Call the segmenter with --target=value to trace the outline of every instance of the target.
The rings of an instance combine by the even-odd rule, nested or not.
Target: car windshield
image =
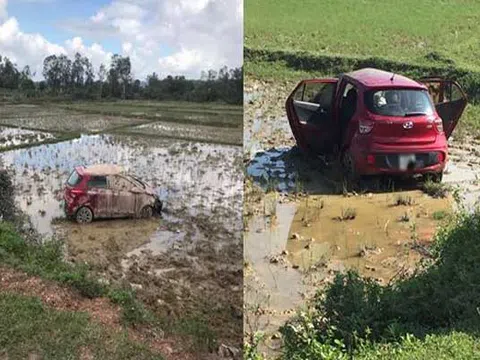
[[[67,184],[70,186],[74,186],[80,183],[81,179],[81,176],[74,170],[69,177],[67,181]]]
[[[365,95],[365,105],[369,111],[375,114],[387,116],[399,116],[403,117],[407,116],[424,115],[432,115],[434,112],[433,105],[428,92],[424,90],[408,89],[393,89],[389,90],[384,90],[368,91]]]

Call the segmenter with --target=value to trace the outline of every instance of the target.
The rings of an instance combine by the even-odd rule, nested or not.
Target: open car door
[[[467,97],[457,82],[451,80],[447,80],[439,78],[424,78],[419,81],[426,85],[434,103],[438,114],[441,118],[443,122],[443,126],[445,134],[448,139],[457,125],[460,118],[467,104]]]
[[[288,118],[292,132],[298,145],[303,151],[316,153],[320,154],[327,153],[333,146],[332,142],[334,138],[333,133],[334,128],[333,107],[337,83],[337,79],[312,79],[301,81],[286,100],[286,109]]]

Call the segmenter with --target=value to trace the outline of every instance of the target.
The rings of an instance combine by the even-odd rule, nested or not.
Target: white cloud
[[[54,52],[72,55],[77,51],[89,57],[96,68],[102,63],[108,64],[111,54],[100,45],[106,39],[113,39],[122,45],[118,52],[131,58],[134,75],[142,79],[154,71],[163,76],[170,74],[198,78],[202,70],[217,69],[225,65],[232,67],[242,65],[243,55],[243,0],[113,0],[108,5],[98,9],[86,19],[66,19],[61,26],[72,33],[72,38],[63,44],[53,44],[40,34],[26,34],[22,32],[18,23],[14,18],[7,18],[6,0],[0,0],[0,53],[11,57],[20,64],[28,63],[37,69],[41,69],[43,58]],[[91,46],[85,45],[85,37],[94,42]],[[164,52],[168,49],[170,53]]]

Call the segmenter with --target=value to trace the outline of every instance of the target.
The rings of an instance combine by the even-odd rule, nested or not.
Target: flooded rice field
[[[413,273],[421,261],[429,257],[429,247],[438,228],[445,224],[457,205],[451,193],[445,198],[434,198],[424,193],[416,181],[393,182],[388,179],[374,179],[363,193],[345,192],[334,165],[328,166],[320,160],[305,157],[296,148],[285,113],[284,102],[293,84],[281,84],[253,82],[246,84],[244,134],[244,159],[249,180],[245,189],[245,223],[247,227],[244,239],[245,263],[245,332],[265,331],[267,336],[260,346],[260,350],[273,356],[280,348],[278,328],[301,307],[306,306],[313,293],[332,280],[336,272],[354,268],[363,275],[384,284],[396,277]],[[477,205],[480,195],[480,141],[472,138],[457,142],[454,134],[450,141],[450,160],[443,182],[459,193],[460,205],[470,209]]]
[[[2,105],[0,108],[0,125],[5,125],[37,130],[52,131],[67,133],[90,132],[96,132],[137,123],[146,122],[140,119],[114,116],[107,116],[92,114],[93,115],[78,113],[55,107],[31,105]]]
[[[106,282],[127,282],[136,289],[140,298],[147,306],[168,319],[197,319],[202,321],[221,343],[237,347],[241,345],[242,261],[242,206],[243,170],[241,147],[150,136],[111,133],[87,134],[94,129],[109,128],[112,124],[123,124],[123,119],[98,116],[101,121],[97,123],[82,122],[75,116],[63,117],[27,118],[1,118],[1,122],[8,121],[19,126],[29,124],[32,128],[61,129],[65,132],[88,128],[87,133],[70,140],[4,151],[0,153],[0,164],[10,172],[15,188],[15,200],[20,209],[29,216],[34,227],[46,241],[53,236],[66,242],[68,260],[88,263],[94,267]],[[99,220],[90,224],[80,225],[65,219],[62,207],[63,187],[74,166],[113,162],[151,185],[164,202],[164,212],[160,218],[140,219]],[[38,132],[4,128],[0,135],[5,142],[23,136],[36,136]],[[137,120],[129,120],[131,126],[135,126]]]
[[[213,126],[199,125],[193,127],[190,125],[170,122],[156,121],[158,122],[131,127],[126,130],[130,133],[138,133],[140,134],[172,137],[180,139],[197,139],[203,142],[220,142],[227,144],[238,145],[242,145],[242,136],[241,131],[232,130],[232,128],[221,128]]]

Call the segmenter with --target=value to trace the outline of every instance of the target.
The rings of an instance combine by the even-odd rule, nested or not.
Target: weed
[[[396,198],[394,205],[397,206],[411,206],[415,204],[415,200],[410,196],[409,195],[405,195],[399,194]]]
[[[243,359],[246,360],[265,360],[265,359],[260,353],[259,355],[258,348],[259,344],[262,342],[265,336],[264,333],[260,332],[255,332],[247,339],[244,342],[244,355]]]
[[[356,219],[357,213],[356,209],[348,207],[349,208],[342,208],[341,213],[341,214],[337,219],[341,221],[344,221]]]
[[[400,219],[400,222],[409,222],[410,220],[410,216],[408,212],[406,212],[400,217],[399,221]]]
[[[444,219],[449,215],[447,211],[443,210],[437,210],[439,211],[435,211],[432,215],[433,219],[439,221]]]
[[[442,183],[437,183],[430,180],[426,180],[422,185],[422,189],[425,193],[434,198],[445,198],[448,194],[450,189],[446,184]]]

